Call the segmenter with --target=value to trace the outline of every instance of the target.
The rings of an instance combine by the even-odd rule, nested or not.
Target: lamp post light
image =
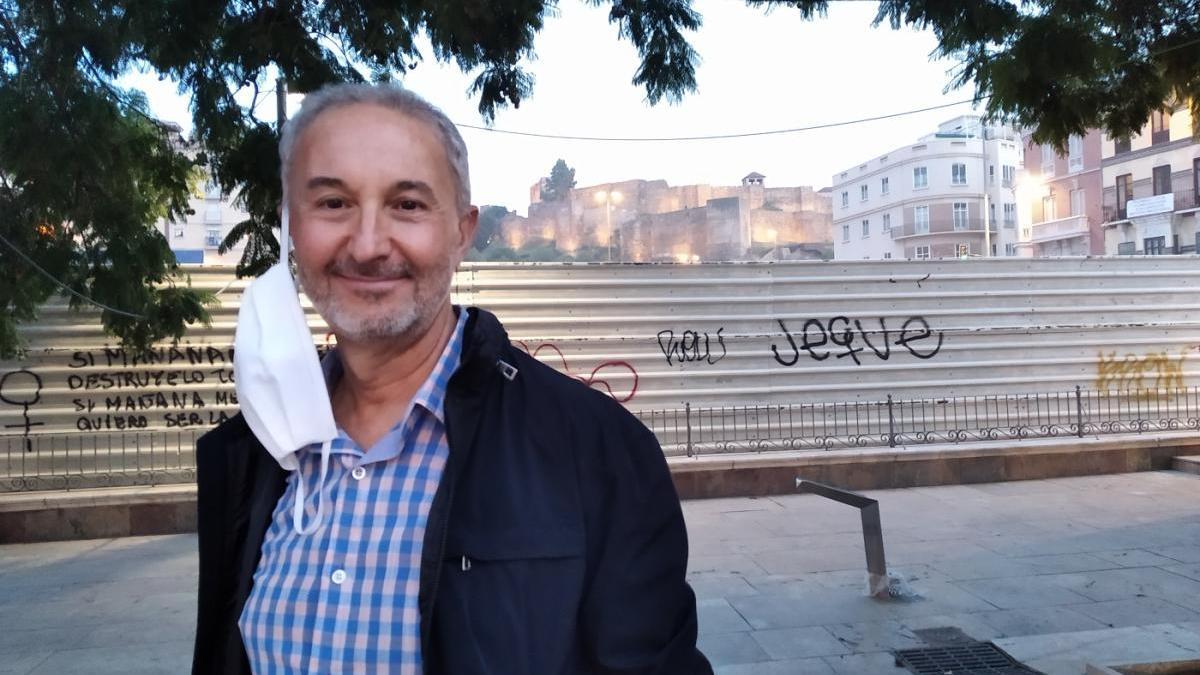
[[[604,190],[595,193],[595,199],[597,203],[601,203],[605,204],[606,228],[607,256],[608,262],[612,262],[612,242],[613,238],[612,217],[612,208],[614,203],[620,204],[623,199],[623,195],[619,191],[611,190]]]

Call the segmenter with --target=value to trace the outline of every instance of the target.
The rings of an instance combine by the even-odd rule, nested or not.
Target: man
[[[280,458],[274,441],[262,444],[270,415],[245,412],[202,437],[198,444],[199,611],[193,670],[198,673],[270,672],[579,673],[711,673],[698,649],[695,598],[685,581],[687,542],[681,511],[662,453],[650,432],[613,400],[543,365],[512,346],[496,317],[482,310],[452,307],[449,291],[453,273],[473,241],[479,212],[470,203],[466,149],[455,127],[441,112],[407,91],[388,86],[339,85],[311,94],[285,129],[280,145],[285,223],[292,222],[296,272],[307,295],[337,337],[337,348],[321,362],[337,437]]]

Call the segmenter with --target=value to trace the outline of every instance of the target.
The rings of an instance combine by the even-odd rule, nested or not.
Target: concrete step
[[[1189,456],[1177,456],[1173,459],[1172,468],[1177,471],[1200,475],[1200,455],[1191,455]]]

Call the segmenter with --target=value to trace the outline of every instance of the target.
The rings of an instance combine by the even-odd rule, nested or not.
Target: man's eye
[[[340,209],[346,206],[345,200],[340,198],[328,198],[321,201],[319,204],[322,208],[335,209]]]
[[[408,199],[397,200],[396,204],[397,208],[408,211],[411,210],[416,210],[422,207],[420,202]]]

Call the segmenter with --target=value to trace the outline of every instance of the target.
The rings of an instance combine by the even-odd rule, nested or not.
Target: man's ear
[[[476,206],[471,206],[460,218],[457,225],[458,234],[460,238],[457,247],[458,259],[461,261],[473,245],[478,226],[479,210]]]

